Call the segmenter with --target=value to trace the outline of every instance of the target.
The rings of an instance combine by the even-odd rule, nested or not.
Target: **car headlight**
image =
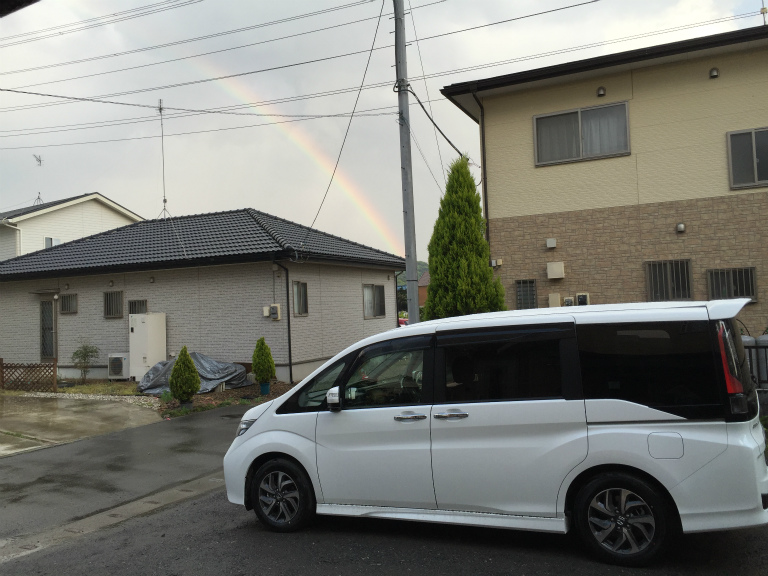
[[[240,436],[244,434],[256,421],[255,419],[251,420],[241,420],[240,424],[239,424],[236,436]]]

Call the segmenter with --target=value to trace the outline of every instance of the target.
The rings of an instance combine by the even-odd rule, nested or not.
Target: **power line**
[[[340,148],[328,185],[324,194],[322,200],[313,220],[302,241],[302,246],[306,241],[309,233],[313,227],[317,219],[327,197],[329,191],[334,179],[351,126],[355,111],[357,107],[361,93],[363,88],[373,52],[380,25],[385,3],[385,0],[382,1],[379,18],[376,26],[363,75],[360,84],[353,108]]]
[[[168,6],[145,11],[138,14],[127,15],[102,22],[94,23],[66,30],[59,30],[36,37],[18,40],[0,45],[0,49],[33,42],[53,37],[58,37],[62,35],[89,29],[105,25],[158,13],[202,2],[204,0],[184,0],[181,2]]]
[[[360,50],[337,55],[295,63],[228,75],[200,79],[192,81],[122,92],[95,96],[98,98],[120,96],[171,88],[175,88],[202,83],[234,78],[303,65],[342,58],[367,52],[366,50]],[[589,1],[550,10],[526,15],[473,27],[443,33],[422,38],[421,42],[425,41],[496,25],[533,17],[548,14],[597,2],[602,0],[587,0]],[[62,102],[54,103],[39,104],[5,108],[0,109],[0,111],[12,111],[62,105]],[[392,44],[373,49],[378,50],[391,48]]]
[[[414,37],[422,73],[422,75],[426,74],[420,48],[419,40],[410,0],[408,0],[409,8],[411,16],[411,19],[414,31]],[[444,178],[444,183],[447,187],[447,183],[444,166],[436,128],[433,125],[433,130],[442,173]],[[424,84],[428,102],[430,102],[429,88],[426,79],[424,79]],[[434,115],[432,111],[431,102],[430,105],[430,111],[434,117]],[[415,137],[414,138],[414,142],[416,142]]]
[[[426,158],[420,145],[410,125],[406,120],[406,125],[408,129],[411,138],[415,144],[419,153],[421,156],[428,170],[440,192],[442,198],[443,190],[440,186],[428,163]]]
[[[276,20],[210,34],[151,46],[75,60],[4,72],[0,72],[0,76],[40,70],[83,63],[169,47],[210,39],[256,29],[285,23],[355,7],[372,2],[374,0],[361,0],[352,3],[316,11],[301,14]],[[448,0],[438,0],[415,7],[418,9],[442,3]],[[372,17],[363,20],[376,18]]]

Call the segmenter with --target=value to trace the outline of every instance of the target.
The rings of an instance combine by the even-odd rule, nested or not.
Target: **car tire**
[[[313,487],[305,471],[295,463],[286,459],[279,458],[270,460],[263,464],[254,475],[251,483],[252,497],[255,512],[260,522],[270,530],[278,532],[292,532],[305,527],[314,517],[316,507]]]
[[[595,556],[606,562],[623,566],[643,566],[651,563],[666,550],[677,531],[677,518],[666,497],[657,487],[634,475],[616,472],[601,475],[591,480],[579,490],[574,501],[573,511],[575,526],[582,540]]]

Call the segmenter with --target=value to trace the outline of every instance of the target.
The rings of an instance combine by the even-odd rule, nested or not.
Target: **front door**
[[[375,345],[363,351],[347,373],[341,386],[342,409],[338,412],[319,412],[316,431],[317,465],[325,503],[432,509],[436,508],[430,458],[430,423],[429,414],[431,399],[431,354],[429,338],[415,337]]]
[[[40,351],[41,361],[49,361],[56,357],[54,332],[54,301],[50,300],[42,300],[40,303]]]
[[[502,330],[468,333],[437,333],[435,400],[431,415],[432,455],[435,493],[438,509],[544,517],[554,517],[559,490],[565,475],[587,456],[587,435],[584,402],[580,397],[577,357],[573,323],[512,327]]]

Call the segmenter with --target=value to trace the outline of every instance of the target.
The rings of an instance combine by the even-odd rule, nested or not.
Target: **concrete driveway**
[[[64,398],[43,398],[22,396],[0,395],[0,457],[52,445],[71,442],[77,440],[153,423],[162,420],[156,410],[119,401],[89,400]]]

